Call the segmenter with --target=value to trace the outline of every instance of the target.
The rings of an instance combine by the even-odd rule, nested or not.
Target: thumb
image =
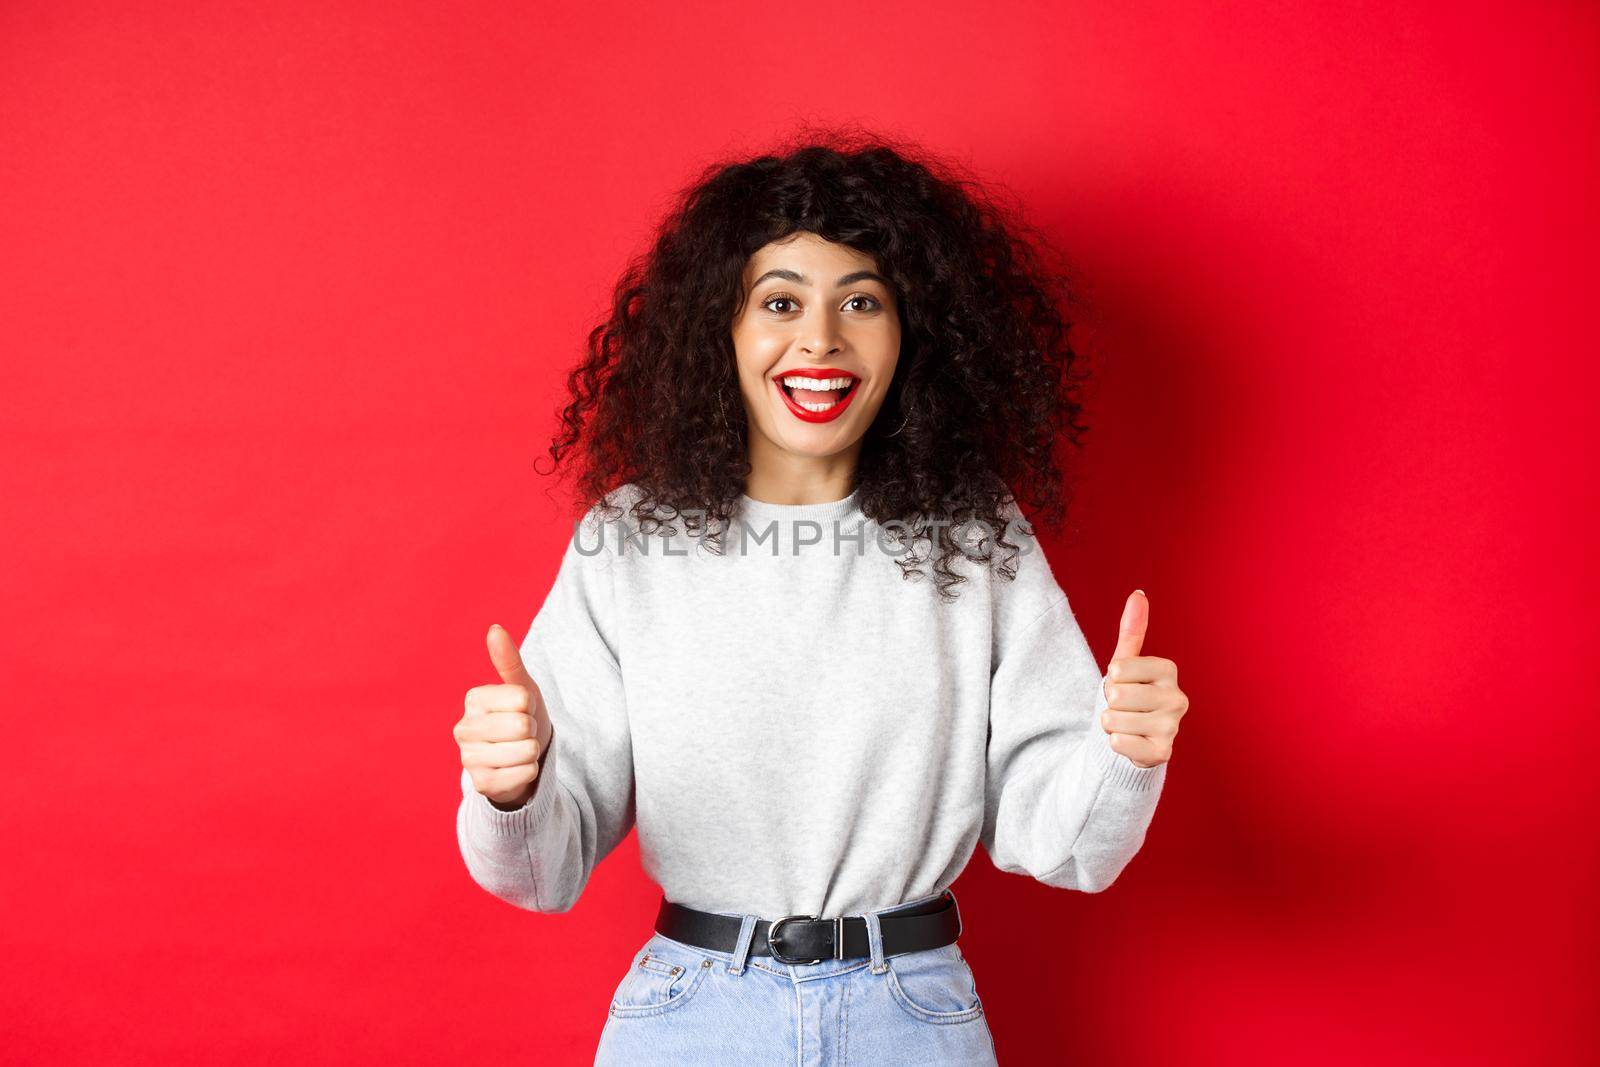
[[[489,655],[503,683],[521,685],[536,693],[537,687],[525,667],[517,645],[507,631],[497,623],[490,627],[487,636],[487,643]]]
[[[1148,600],[1142,590],[1136,590],[1127,600],[1120,624],[1118,643],[1112,657],[1113,660],[1140,655],[1148,624],[1149,608]]]

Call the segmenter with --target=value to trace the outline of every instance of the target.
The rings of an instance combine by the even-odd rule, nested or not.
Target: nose
[[[799,342],[800,350],[813,357],[825,357],[839,351],[837,324],[825,310],[807,318],[803,324]]]

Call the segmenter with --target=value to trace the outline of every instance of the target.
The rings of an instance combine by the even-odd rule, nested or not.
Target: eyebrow
[[[779,278],[803,285],[811,284],[803,274],[787,269],[777,268],[765,272],[752,283],[752,290],[770,278]],[[861,270],[843,276],[836,280],[835,287],[843,287],[864,280],[872,280],[878,282],[891,289],[889,282],[876,272],[869,270]]]

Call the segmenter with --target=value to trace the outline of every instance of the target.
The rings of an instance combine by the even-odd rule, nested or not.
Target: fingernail
[[[1135,592],[1142,596],[1148,596],[1142,589],[1136,589]]]
[[[1111,721],[1109,713],[1102,713],[1101,720],[1102,725],[1109,728]]]

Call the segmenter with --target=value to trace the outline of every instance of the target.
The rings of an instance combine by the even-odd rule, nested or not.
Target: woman
[[[975,185],[901,147],[836,139],[707,170],[619,284],[609,321],[593,331],[550,455],[576,469],[584,513],[520,651],[504,628],[491,627],[487,648],[503,682],[471,689],[455,731],[463,766],[457,836],[469,872],[489,893],[532,911],[570,910],[598,862],[637,824],[643,867],[664,893],[655,927],[616,988],[597,1063],[994,1063],[993,1039],[957,939],[962,922],[949,889],[980,840],[997,866],[1060,887],[1097,893],[1115,879],[1144,841],[1186,703],[1172,662],[1140,653],[1149,607],[1140,591],[1128,598],[1116,654],[1103,677],[1018,503],[1059,521],[1064,500],[1053,447],[1062,433],[1077,444],[1074,354],[1040,254]]]

